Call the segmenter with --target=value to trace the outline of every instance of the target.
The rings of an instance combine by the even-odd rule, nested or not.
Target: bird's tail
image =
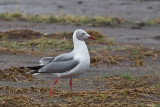
[[[40,69],[44,66],[42,65],[37,65],[39,66],[34,66],[22,67],[18,67],[22,69],[28,69],[32,71],[28,72],[26,73],[28,74],[37,74],[39,69]]]

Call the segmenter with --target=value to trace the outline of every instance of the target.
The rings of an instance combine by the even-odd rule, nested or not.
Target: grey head
[[[85,31],[81,29],[77,29],[76,32],[76,37],[77,39],[82,41],[88,38],[91,39],[95,40],[95,38],[91,36]]]

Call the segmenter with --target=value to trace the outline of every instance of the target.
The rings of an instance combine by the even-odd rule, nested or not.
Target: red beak
[[[90,36],[87,38],[94,40],[96,40],[94,37]]]

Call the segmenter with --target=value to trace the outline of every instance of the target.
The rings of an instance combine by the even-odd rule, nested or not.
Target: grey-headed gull
[[[50,95],[53,96],[53,90],[59,78],[70,78],[70,88],[72,92],[72,78],[79,75],[89,68],[90,64],[90,56],[88,50],[88,49],[84,40],[88,38],[91,39],[95,40],[95,38],[91,36],[85,31],[81,29],[78,29],[74,31],[73,36],[74,49],[70,53],[66,53],[59,55],[55,57],[45,57],[43,58],[39,61],[41,66],[33,67],[27,67],[35,71],[30,72],[34,75],[42,73],[51,73],[57,76],[57,78],[54,83],[53,86],[50,91]]]

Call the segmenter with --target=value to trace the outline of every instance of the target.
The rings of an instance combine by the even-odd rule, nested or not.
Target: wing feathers
[[[66,72],[76,67],[79,63],[79,61],[74,59],[73,56],[74,58],[74,54],[72,53],[64,53],[66,54],[62,54],[58,56],[54,57],[46,57],[42,58],[39,62],[40,62],[40,66],[30,67],[29,69],[35,70],[31,73],[61,73]]]
[[[42,73],[62,73],[70,70],[77,66],[79,63],[79,61],[73,59],[69,61],[52,62],[50,63],[38,70],[40,71],[37,72]]]
[[[40,65],[44,65],[48,64],[53,61],[54,57],[45,57],[43,58],[39,61]]]

